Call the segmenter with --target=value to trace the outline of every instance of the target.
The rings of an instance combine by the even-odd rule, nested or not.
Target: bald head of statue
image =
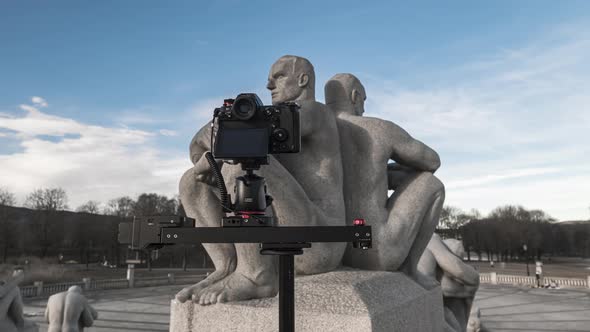
[[[269,74],[267,86],[271,93],[272,99],[272,104],[276,105],[282,102],[293,101],[301,101],[308,100],[315,101],[315,75],[313,65],[306,59],[301,57],[290,55],[285,55],[278,59],[272,66]]]
[[[68,292],[75,293],[83,294],[82,293],[82,289],[81,287],[76,285],[77,286],[71,286],[68,290]]]
[[[351,74],[345,73],[341,73],[333,76],[325,85],[325,93],[326,105],[331,106],[337,111],[360,116],[364,114],[364,103],[366,99],[366,94],[365,89],[358,78]]]

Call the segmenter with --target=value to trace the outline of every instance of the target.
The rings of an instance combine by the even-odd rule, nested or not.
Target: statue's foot
[[[206,288],[214,284],[227,277],[231,273],[229,269],[223,270],[216,270],[213,272],[203,280],[191,286],[184,288],[177,293],[175,297],[177,301],[183,303],[190,299],[194,302],[197,302],[199,299],[200,293]]]
[[[276,277],[270,273],[263,273],[257,276],[256,282],[239,272],[235,272],[224,279],[202,290],[199,300],[199,304],[204,305],[208,305],[218,303],[246,300],[258,298],[271,297],[277,295]]]

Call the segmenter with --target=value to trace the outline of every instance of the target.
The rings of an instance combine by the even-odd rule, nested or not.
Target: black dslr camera
[[[212,145],[213,156],[217,159],[232,160],[238,162],[250,160],[262,160],[261,164],[265,164],[269,154],[290,153],[300,152],[300,131],[299,106],[292,102],[282,103],[275,106],[264,106],[258,96],[252,93],[244,93],[239,95],[234,99],[225,99],[222,107],[215,109],[213,126]]]

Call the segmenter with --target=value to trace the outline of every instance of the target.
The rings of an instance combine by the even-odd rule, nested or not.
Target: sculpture
[[[326,106],[336,114],[341,143],[344,172],[344,191],[346,210],[346,220],[351,221],[356,218],[364,218],[373,228],[374,239],[372,249],[367,251],[349,250],[345,253],[344,263],[352,267],[371,270],[394,271],[402,271],[424,286],[430,286],[431,282],[417,273],[417,264],[438,222],[444,199],[444,185],[432,174],[440,165],[440,159],[436,152],[421,142],[413,138],[404,130],[392,122],[377,118],[363,116],[366,96],[365,90],[359,79],[350,74],[337,74],[328,81],[325,86]],[[388,190],[394,190],[392,197],[387,197]],[[388,166],[389,160],[393,160],[397,163]]]
[[[469,327],[475,330],[480,327],[479,314],[472,315],[471,319],[472,323],[467,324],[470,320],[471,308],[475,294],[479,286],[479,275],[477,271],[462,261],[464,250],[461,241],[453,239],[442,240],[437,234],[434,233],[424,253],[419,262],[418,268],[419,272],[427,276],[434,277],[440,283],[443,294],[443,300],[445,308],[445,327],[447,331],[464,331]]]
[[[85,327],[90,327],[98,317],[98,313],[88,302],[82,293],[82,289],[78,286],[72,286],[65,292],[55,294],[49,297],[45,313],[45,321],[49,323],[48,332],[82,332]]]
[[[38,331],[37,325],[23,318],[23,304],[18,285],[24,278],[23,270],[15,270],[12,275],[4,280],[0,281],[0,331],[5,332],[31,332]]]
[[[477,307],[472,307],[471,311],[467,325],[466,332],[479,332],[483,331],[482,327],[481,318],[481,310]]]
[[[273,105],[284,101],[295,101],[300,105],[302,146],[301,153],[291,156],[287,155],[271,156],[269,165],[262,167],[258,173],[266,179],[269,194],[273,196],[272,211],[282,225],[296,226],[343,225],[345,216],[342,186],[342,170],[338,130],[334,115],[326,110],[325,106],[315,100],[315,75],[313,67],[306,59],[294,56],[282,56],[271,68],[267,87],[271,92]],[[176,297],[180,303],[190,299],[202,304],[275,296],[278,289],[276,257],[260,255],[257,244],[205,244],[205,248],[214,262],[216,271],[202,281],[179,292]],[[188,216],[194,218],[199,226],[218,226],[222,215],[218,197],[204,153],[209,150],[210,124],[206,124],[191,141],[190,154],[195,167],[185,172],[180,182],[180,196]],[[344,243],[317,243],[303,255],[296,257],[296,271],[301,274],[312,274],[332,271],[340,264],[345,248]],[[240,166],[223,165],[222,172],[229,188],[233,188],[233,180],[240,171]]]

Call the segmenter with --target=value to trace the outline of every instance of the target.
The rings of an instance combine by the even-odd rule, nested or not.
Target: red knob
[[[355,226],[364,226],[365,224],[365,220],[361,218],[357,218],[359,219],[354,219],[353,224]]]

